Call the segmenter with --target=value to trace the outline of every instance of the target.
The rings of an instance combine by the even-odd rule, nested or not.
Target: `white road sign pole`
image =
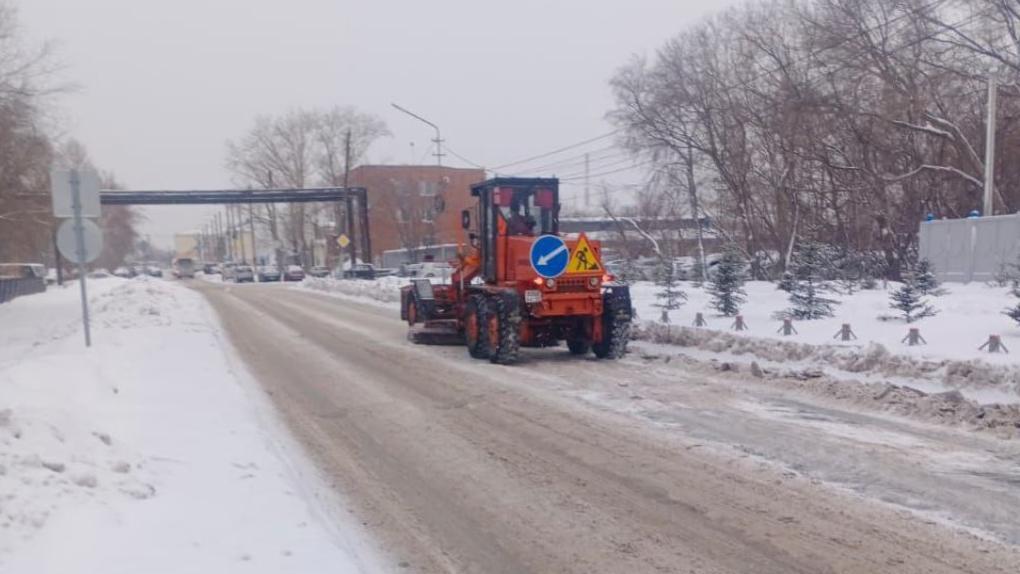
[[[80,193],[80,180],[78,170],[73,168],[70,172],[70,181],[72,196],[72,204],[78,266],[84,333],[86,347],[91,347],[91,341],[85,267],[86,253],[82,215],[82,207]]]

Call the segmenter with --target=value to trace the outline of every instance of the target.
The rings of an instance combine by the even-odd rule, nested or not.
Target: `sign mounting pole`
[[[91,347],[91,339],[85,268],[86,255],[83,223],[82,218],[82,207],[80,193],[80,180],[78,170],[73,168],[70,172],[70,182],[72,194],[72,204],[78,266],[84,333],[86,347]]]

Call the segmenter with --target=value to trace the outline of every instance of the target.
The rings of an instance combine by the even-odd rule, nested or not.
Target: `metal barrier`
[[[1020,254],[1020,214],[951,220],[938,220],[921,223],[919,231],[919,255],[933,264],[938,278],[942,281],[957,282],[988,281],[993,280],[1004,264],[1016,263]]]
[[[0,279],[0,304],[7,302],[19,296],[44,292],[46,288],[45,278],[17,278],[15,279]]]

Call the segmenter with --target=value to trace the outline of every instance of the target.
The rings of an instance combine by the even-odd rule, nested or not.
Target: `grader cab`
[[[463,341],[472,357],[486,358],[495,363],[510,364],[517,361],[520,347],[555,346],[565,340],[571,354],[583,355],[591,351],[599,358],[617,359],[624,354],[630,333],[631,304],[628,286],[615,284],[602,264],[600,243],[583,236],[565,239],[559,235],[558,222],[559,206],[557,178],[495,178],[473,185],[470,193],[478,199],[476,208],[462,212],[462,224],[467,236],[449,283],[437,284],[420,278],[401,290],[401,317],[409,322],[411,340],[422,343]]]

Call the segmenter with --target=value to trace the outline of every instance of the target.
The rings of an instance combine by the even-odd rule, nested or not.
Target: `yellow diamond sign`
[[[572,274],[602,272],[603,269],[596,254],[589,243],[586,236],[582,233],[580,236],[577,244],[572,251],[569,262],[565,274]]]
[[[346,234],[340,234],[337,238],[336,243],[342,248],[346,248],[351,242]]]

